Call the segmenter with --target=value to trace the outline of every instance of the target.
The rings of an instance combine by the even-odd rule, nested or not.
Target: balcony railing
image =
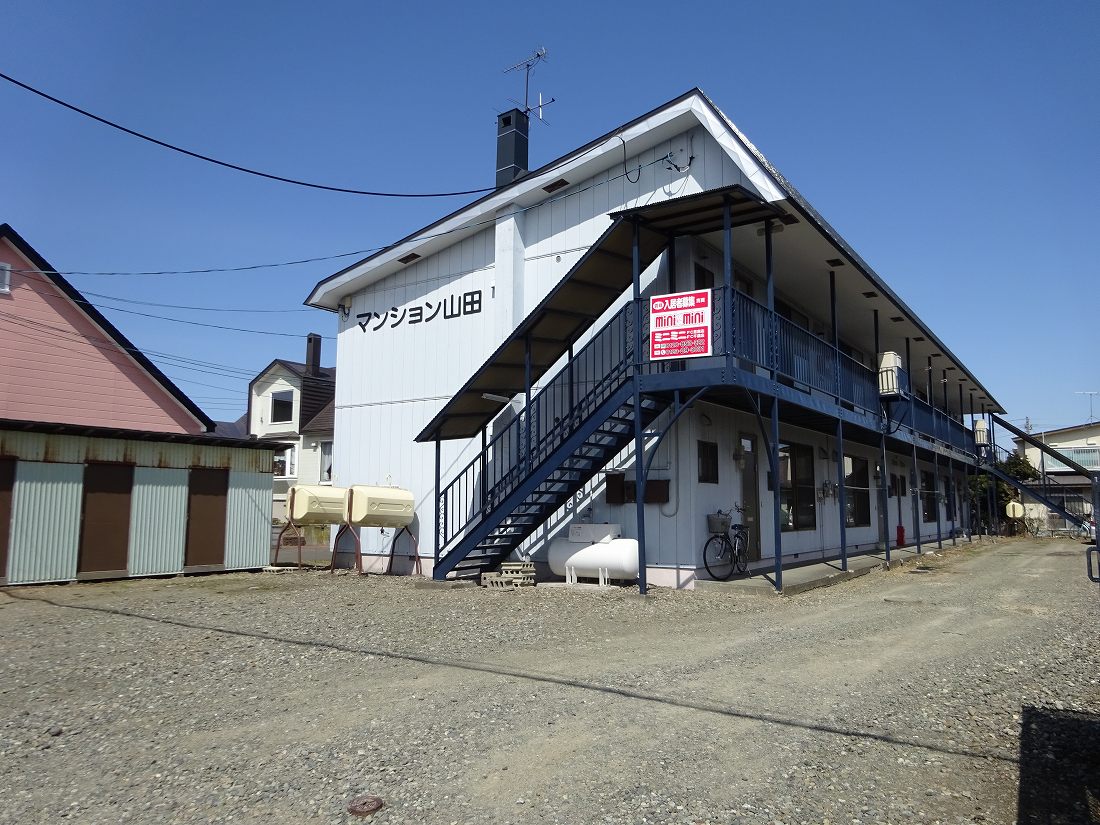
[[[1053,448],[1069,459],[1091,471],[1100,471],[1100,446],[1058,447]],[[1044,456],[1045,470],[1057,472],[1076,472],[1073,468],[1049,456]]]

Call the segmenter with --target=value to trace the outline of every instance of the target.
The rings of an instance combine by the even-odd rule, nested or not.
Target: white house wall
[[[251,419],[249,423],[249,432],[261,438],[289,435],[296,437],[296,423],[300,414],[301,394],[301,384],[299,379],[290,375],[287,370],[276,367],[253,385],[253,402],[251,406]],[[293,409],[290,421],[271,424],[271,396],[276,392],[293,391]]]

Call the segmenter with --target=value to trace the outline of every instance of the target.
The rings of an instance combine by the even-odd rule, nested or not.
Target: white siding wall
[[[296,433],[297,423],[300,407],[300,381],[285,371],[276,367],[263,378],[257,381],[253,386],[249,432],[261,438],[272,436]],[[271,394],[283,391],[293,391],[294,406],[290,422],[271,424]]]

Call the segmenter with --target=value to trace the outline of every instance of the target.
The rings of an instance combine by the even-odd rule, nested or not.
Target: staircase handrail
[[[489,487],[486,477],[489,454],[500,455],[502,446],[517,443],[521,445],[519,456],[492,486],[492,497],[498,501],[507,496],[521,481],[523,477],[537,466],[549,451],[578,425],[571,414],[544,432],[532,433],[531,443],[524,446],[526,429],[532,417],[540,419],[538,414],[544,399],[574,379],[568,365],[543,385],[539,393],[532,397],[530,407],[526,407],[486,444],[471,461],[466,464],[440,492],[442,522],[439,526],[439,549],[441,557],[452,540],[485,515],[484,507],[476,508],[463,523],[452,531],[448,529],[449,516],[447,504],[449,494],[480,469],[484,492],[488,495]],[[606,369],[596,371],[601,377],[587,393],[575,402],[574,411],[591,407],[593,398],[611,396],[622,384],[634,359],[632,336],[623,334],[621,354],[616,363],[607,365]],[[620,320],[625,323],[635,306],[632,302],[625,305],[573,356],[572,363],[584,362],[586,356],[608,343],[608,331],[613,329]]]
[[[1028,433],[995,414],[990,414],[993,421],[1006,429],[1032,446],[1037,448],[1044,453],[1090,479],[1094,479],[1094,472],[1089,470],[1060,453],[1056,450]]]

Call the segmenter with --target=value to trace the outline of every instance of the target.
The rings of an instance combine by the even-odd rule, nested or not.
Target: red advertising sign
[[[712,355],[712,294],[709,289],[650,297],[650,360],[677,359]]]

